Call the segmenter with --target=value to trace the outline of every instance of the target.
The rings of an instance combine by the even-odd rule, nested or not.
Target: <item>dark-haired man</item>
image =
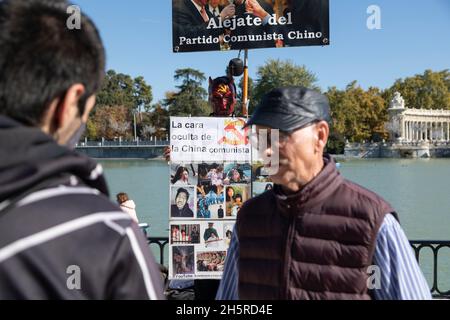
[[[64,1],[24,0],[0,1],[0,235],[0,299],[163,299],[160,273],[137,224],[108,199],[108,191],[101,166],[72,150],[83,132],[104,74],[105,54],[97,29],[89,18],[81,15],[81,30],[70,30],[66,27],[68,2]]]

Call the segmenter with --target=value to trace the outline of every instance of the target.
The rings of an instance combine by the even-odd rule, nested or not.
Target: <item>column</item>
[[[441,131],[440,139],[441,141],[444,140],[444,132],[443,127],[444,123],[443,122],[439,123],[441,124],[440,129],[441,129],[440,133]]]
[[[414,141],[416,142],[418,139],[418,122],[416,121],[414,121],[414,127],[413,125],[414,135]]]
[[[450,122],[447,122],[447,142],[450,142],[450,132],[449,128]]]
[[[410,121],[410,127],[409,125],[410,133],[410,141],[413,141],[413,121]]]
[[[410,120],[408,123],[408,140],[411,141],[412,141],[412,123]]]
[[[402,119],[401,124],[401,135],[400,137],[402,141],[405,141],[406,140],[405,129],[405,121],[406,120]]]
[[[430,141],[433,141],[433,122],[430,122]]]
[[[428,122],[425,122],[425,141],[429,140],[428,139]]]
[[[420,129],[421,131],[420,125],[420,121],[417,121],[416,125],[417,133],[417,141],[420,141]]]
[[[421,120],[419,123],[419,141],[422,141],[423,139],[423,123]]]

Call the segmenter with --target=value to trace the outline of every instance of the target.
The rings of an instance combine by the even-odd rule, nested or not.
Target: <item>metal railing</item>
[[[443,248],[450,248],[450,241],[420,240],[414,240],[409,242],[410,243],[415,253],[416,258],[419,263],[420,261],[420,254],[422,249],[428,248],[432,250],[433,254],[433,272],[432,281],[431,292],[434,298],[450,298],[450,290],[446,291],[442,290],[439,286],[438,277],[438,261],[439,251]],[[169,244],[169,238],[165,237],[147,237],[148,243],[150,245],[155,244],[159,247],[160,257],[160,263],[164,265],[164,252],[165,246]],[[450,274],[445,276],[450,277]]]
[[[88,147],[132,147],[155,146],[169,146],[169,140],[160,140],[154,139],[152,140],[148,140],[126,141],[110,141],[106,140],[94,141],[81,141],[75,146],[79,148]]]
[[[159,247],[160,257],[160,264],[163,265],[164,265],[164,252],[165,246],[169,244],[169,239],[166,237],[147,237],[147,242],[149,246],[150,246],[154,244],[158,246]]]
[[[417,240],[409,241],[415,253],[417,261],[420,263],[420,256],[421,250],[428,248],[432,250],[433,256],[433,268],[432,283],[431,292],[435,298],[450,298],[450,289],[446,291],[442,290],[439,286],[438,275],[438,261],[439,251],[443,248],[450,248],[450,241],[439,241]],[[447,278],[450,276],[446,274]]]

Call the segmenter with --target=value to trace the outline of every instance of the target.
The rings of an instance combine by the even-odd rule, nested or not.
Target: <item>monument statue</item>
[[[391,100],[390,105],[390,109],[404,109],[405,107],[405,102],[403,98],[399,92],[395,92],[394,94],[394,98]]]

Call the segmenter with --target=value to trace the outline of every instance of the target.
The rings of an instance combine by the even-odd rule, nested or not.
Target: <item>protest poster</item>
[[[170,117],[170,130],[171,160],[175,163],[201,163],[206,161],[210,163],[241,162],[250,162],[251,156],[251,149],[248,137],[248,128],[243,128],[246,122],[244,118],[224,118],[202,117]]]
[[[251,197],[252,170],[251,163],[251,148],[248,136],[248,129],[244,129],[245,119],[237,118],[171,117],[170,122],[171,126],[170,141],[171,150],[169,212],[170,228],[169,279],[221,279],[227,251],[230,244],[237,215],[244,202]]]
[[[252,161],[256,151],[251,147],[250,129],[244,128],[246,120],[242,118],[186,117],[170,117],[171,128],[170,139],[171,155],[169,197],[170,240],[169,279],[220,279],[223,271],[223,265],[233,234],[235,222],[244,203],[249,199],[271,189],[273,185],[269,177],[269,173],[262,160],[257,157]]]
[[[215,8],[210,7],[206,1],[200,0],[196,2],[189,0],[172,0],[172,32],[173,52],[219,51],[264,48],[272,48],[319,45],[329,45],[329,0],[234,0],[224,1]]]

